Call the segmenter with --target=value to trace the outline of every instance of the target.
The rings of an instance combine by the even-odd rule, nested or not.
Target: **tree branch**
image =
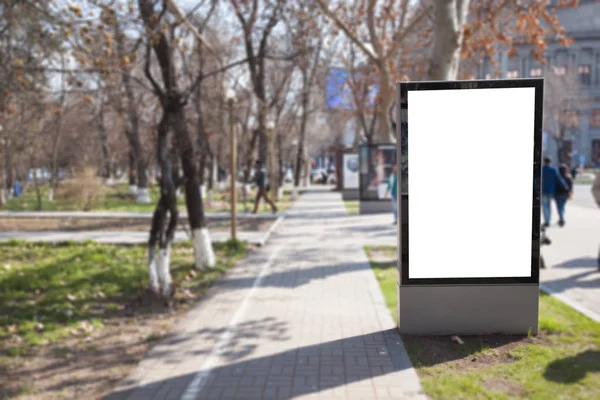
[[[161,98],[164,96],[164,92],[156,81],[152,75],[150,68],[151,48],[152,47],[148,43],[147,47],[146,58],[144,69],[144,72],[148,80],[149,80],[153,87],[155,94]]]
[[[323,0],[317,0],[317,2],[320,6],[324,13],[326,15],[333,20],[338,27],[345,33],[346,37],[359,47],[365,54],[375,62],[378,62],[379,60],[376,54],[365,46],[358,38],[357,36],[353,34],[350,30],[339,18],[335,13],[330,10]]]

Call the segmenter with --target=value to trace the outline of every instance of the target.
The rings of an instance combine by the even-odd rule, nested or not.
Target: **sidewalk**
[[[12,240],[22,240],[32,242],[53,243],[57,243],[69,241],[81,242],[86,241],[92,241],[104,244],[112,244],[135,245],[146,244],[149,239],[149,231],[9,231],[7,232],[0,232],[0,242]],[[253,244],[262,244],[268,232],[260,232],[242,231],[238,233],[238,238],[242,241]],[[211,242],[216,243],[221,242],[225,242],[230,239],[231,235],[229,231],[210,231]],[[186,232],[179,230],[175,232],[174,242],[190,241]]]
[[[412,367],[364,252],[361,229],[355,229],[352,217],[347,216],[338,192],[313,191],[306,194],[289,210],[287,218],[273,235],[269,244],[252,255],[211,289],[203,301],[183,319],[170,335],[153,349],[130,376],[106,399],[162,399],[166,400],[193,399],[394,399],[425,399],[415,371]]]
[[[562,300],[590,317],[600,321],[600,273],[597,266],[597,260],[600,243],[600,210],[569,203],[566,209],[566,224],[563,228],[559,228],[556,223],[558,217],[555,209],[553,209],[553,224],[548,230],[548,235],[552,241],[551,245],[542,247],[541,252],[548,268],[541,271],[541,277],[540,282],[543,289],[547,289]]]

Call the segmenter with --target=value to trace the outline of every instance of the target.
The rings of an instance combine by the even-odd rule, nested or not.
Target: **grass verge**
[[[448,336],[430,337],[404,336],[403,341],[420,378],[423,388],[431,399],[509,399],[516,398],[539,399],[600,399],[600,325],[550,296],[540,293],[539,335],[535,337],[491,336],[462,337],[464,345],[454,343]],[[397,321],[396,286],[397,276],[395,247],[367,247],[366,251],[391,313]]]
[[[159,195],[159,185],[152,185],[149,189],[152,202],[148,204],[137,204],[135,196],[129,195],[129,186],[125,184],[118,184],[109,189],[105,196],[92,211],[135,212],[154,212]],[[34,188],[30,185],[28,189],[20,198],[8,199],[2,210],[11,211],[38,211],[38,202]],[[42,211],[77,211],[82,209],[76,204],[70,203],[57,197],[53,202],[48,201],[48,185],[40,186],[40,191],[42,195]],[[221,192],[215,191],[212,201],[204,199],[205,212],[211,213],[216,212],[230,212],[230,205],[227,199],[228,191]],[[254,203],[254,193],[250,192],[245,202],[238,196],[237,206],[238,212],[252,211]],[[277,203],[279,210],[283,211],[293,204],[290,191],[284,191],[284,195]],[[178,200],[180,211],[186,211],[184,194]],[[267,210],[267,206],[263,200],[260,210]]]
[[[171,254],[171,271],[175,282],[179,285],[171,309],[144,304],[143,299],[147,284],[146,249],[142,246],[118,246],[89,243],[69,243],[58,245],[11,242],[0,244],[0,350],[0,398],[19,398],[26,393],[27,399],[72,398],[93,398],[102,394],[125,375],[144,355],[152,343],[165,335],[183,312],[190,308],[220,276],[247,254],[248,247],[239,241],[213,245],[218,265],[203,272],[194,270],[193,250],[188,242],[174,245]]]
[[[345,200],[344,203],[345,206],[348,214],[351,215],[358,215],[359,213],[359,201],[357,200]]]

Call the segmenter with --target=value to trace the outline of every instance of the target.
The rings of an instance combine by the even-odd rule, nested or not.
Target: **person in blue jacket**
[[[556,197],[557,191],[568,192],[568,187],[566,183],[559,173],[557,169],[552,165],[552,161],[550,157],[546,156],[543,160],[542,175],[542,194],[541,198],[542,202],[542,208],[544,220],[544,227],[549,227],[551,220],[551,206],[552,202]]]
[[[397,198],[398,200],[397,191],[397,167],[398,166],[394,165],[391,174],[389,178],[387,189],[387,193],[391,193],[391,198],[393,210],[394,220],[393,224],[397,224],[398,214],[398,207]]]

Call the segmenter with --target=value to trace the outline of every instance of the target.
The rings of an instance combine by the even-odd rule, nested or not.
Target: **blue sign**
[[[338,68],[334,68],[329,70],[327,78],[325,94],[326,96],[326,104],[329,109],[348,110],[354,110],[356,107],[351,87],[348,81],[349,78],[347,69]],[[365,108],[374,108],[375,100],[379,92],[379,86],[377,83],[373,83],[368,89],[367,100],[368,104],[365,105]],[[356,73],[356,78],[358,81],[361,77],[359,73]]]

